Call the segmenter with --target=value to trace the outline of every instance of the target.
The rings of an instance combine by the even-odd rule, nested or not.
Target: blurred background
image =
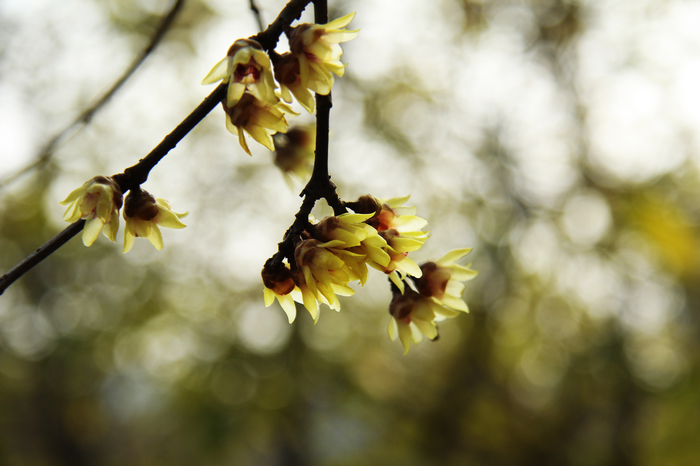
[[[278,304],[264,308],[260,272],[300,206],[301,181],[290,191],[267,150],[256,144],[250,158],[225,128],[223,111],[218,107],[152,171],[145,190],[169,200],[176,212],[190,211],[185,230],[165,230],[162,252],[141,239],[127,255],[121,255],[123,225],[116,245],[102,237],[88,250],[77,237],[10,287],[0,298],[0,465],[520,465],[695,465],[700,463],[700,227],[700,2],[680,0],[348,0],[330,2],[331,18],[358,11],[349,28],[362,28],[359,37],[344,45],[347,74],[334,86],[329,170],[345,201],[367,193],[383,198],[407,195],[429,223],[432,237],[413,257],[417,262],[438,258],[452,248],[474,247],[469,259],[480,273],[465,291],[471,313],[440,324],[441,339],[416,346],[407,354],[386,336],[390,290],[386,278],[376,271],[337,314],[324,307],[317,325],[303,309],[291,326]],[[8,179],[37,158],[45,144],[109,88],[148,43],[171,0],[1,0],[0,11],[0,271],[7,270],[66,226],[59,201],[93,175],[119,173],[145,155],[213,89],[198,84],[234,40],[258,32],[247,0],[188,0],[159,47],[89,124],[61,141],[53,155],[21,177]],[[284,5],[282,0],[259,0],[264,24],[271,22]],[[308,114],[292,121],[313,122]]]

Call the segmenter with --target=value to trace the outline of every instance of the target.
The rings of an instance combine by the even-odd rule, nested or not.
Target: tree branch
[[[283,241],[278,244],[278,251],[270,260],[270,266],[276,266],[282,263],[286,257],[291,265],[294,261],[294,242],[308,226],[308,218],[317,200],[324,198],[332,208],[336,216],[348,211],[337,194],[335,185],[330,179],[328,162],[329,154],[329,122],[332,105],[331,92],[327,95],[316,94],[316,141],[314,166],[311,178],[300,194],[304,198],[299,211],[295,216],[295,221],[286,232]],[[324,24],[328,22],[327,0],[314,0],[314,17],[316,24]]]
[[[34,266],[54,252],[82,230],[85,222],[84,218],[69,226],[38,249],[24,259],[0,278],[0,295],[15,281],[27,272]]]
[[[222,83],[187,117],[146,156],[133,166],[128,168],[122,173],[113,176],[124,194],[146,181],[151,170],[181,140],[215,107],[226,97],[227,85]],[[14,267],[0,278],[0,294],[19,278],[81,231],[84,225],[84,219],[72,224]],[[303,10],[311,0],[290,0],[275,20],[266,30],[250,38],[261,43],[267,52],[272,50],[277,43],[279,36],[292,22],[300,17]]]
[[[77,134],[114,95],[134,73],[157,46],[171,26],[186,0],[176,0],[167,14],[163,18],[148,44],[114,84],[96,101],[92,105],[81,112],[75,120],[48,141],[37,154],[34,161],[13,174],[0,181],[0,190],[35,168],[42,168],[46,166],[61,142],[68,138],[69,133]]]

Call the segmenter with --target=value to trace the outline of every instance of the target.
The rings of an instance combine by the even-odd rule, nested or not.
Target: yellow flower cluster
[[[304,23],[290,30],[290,51],[277,57],[274,67],[274,76],[280,84],[280,92],[276,92],[277,86],[273,78],[270,59],[259,43],[250,39],[239,39],[230,47],[226,57],[217,63],[203,80],[201,84],[209,84],[221,81],[228,85],[226,99],[222,102],[226,115],[226,124],[229,131],[238,135],[241,146],[250,155],[250,151],[244,136],[244,132],[269,149],[274,150],[271,135],[277,132],[285,133],[288,125],[285,114],[298,115],[279,98],[291,104],[293,94],[301,105],[312,114],[314,110],[314,100],[310,90],[325,96],[329,93],[334,82],[333,74],[343,76],[344,66],[340,61],[342,50],[339,43],[355,38],[358,32],[342,29],[355,17],[353,13],[323,25]]]
[[[381,201],[371,196],[363,196],[356,201],[347,204],[354,212],[325,218],[318,223],[310,225],[296,243],[292,260],[288,263],[266,264],[262,272],[266,305],[270,306],[276,297],[292,322],[297,314],[293,301],[302,302],[316,322],[319,316],[319,303],[326,304],[336,310],[341,310],[337,295],[345,296],[354,294],[354,290],[348,286],[350,282],[357,281],[363,286],[368,276],[368,265],[388,274],[392,281],[403,289],[403,278],[408,275],[418,278],[422,273],[420,268],[407,256],[408,252],[418,250],[428,236],[425,231],[410,231],[409,227],[426,225],[426,221],[410,213],[411,209],[401,207],[408,198]],[[395,210],[402,210],[409,213],[401,215]]]
[[[391,318],[388,330],[390,338],[394,340],[398,337],[402,343],[405,355],[409,350],[411,342],[419,343],[424,335],[433,340],[437,338],[438,334],[436,322],[459,315],[459,311],[468,312],[468,308],[462,297],[465,287],[462,282],[470,280],[476,276],[477,272],[469,268],[454,263],[472,250],[470,249],[459,249],[450,252],[437,261],[423,263],[420,267],[422,274],[415,282],[415,289],[410,288],[403,292],[395,292],[390,307]]]
[[[450,252],[438,260],[417,265],[407,254],[420,249],[429,234],[422,229],[428,222],[417,215],[414,207],[404,206],[409,197],[380,200],[368,195],[345,204],[352,212],[324,219],[308,227],[297,240],[292,258],[287,262],[269,260],[262,271],[265,305],[269,306],[277,299],[286,313],[291,324],[296,316],[296,302],[303,304],[316,322],[319,316],[319,303],[323,303],[336,310],[341,310],[337,295],[346,296],[354,294],[349,282],[358,281],[362,286],[367,281],[369,266],[386,273],[392,281],[394,296],[390,305],[389,337],[393,340],[400,339],[407,354],[412,341],[417,344],[425,336],[434,340],[438,334],[436,322],[459,315],[459,311],[468,312],[468,307],[461,297],[465,287],[462,282],[473,278],[477,272],[455,263],[471,250],[461,249]]]
[[[119,211],[123,203],[123,194],[118,184],[112,177],[97,176],[71,192],[61,204],[68,206],[63,219],[72,223],[82,218],[86,220],[82,236],[83,242],[87,247],[91,246],[102,231],[107,238],[115,243],[119,225]],[[165,199],[156,199],[145,191],[138,188],[130,190],[125,202],[123,215],[126,222],[123,253],[132,249],[134,237],[146,237],[159,251],[164,246],[159,226],[170,228],[184,228],[185,226],[179,219],[188,214],[177,214],[170,210],[170,205]]]

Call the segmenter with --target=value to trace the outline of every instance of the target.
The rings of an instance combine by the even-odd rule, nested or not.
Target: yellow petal
[[[431,340],[433,340],[438,336],[438,332],[435,324],[431,322],[418,319],[414,319],[413,322],[420,331]]]
[[[92,245],[99,235],[101,230],[104,225],[100,218],[96,217],[86,221],[83,231],[82,238],[84,245],[88,247]]]
[[[355,16],[356,12],[353,12],[346,15],[336,19],[324,25],[323,24],[323,28],[327,30],[343,28],[349,24]]]
[[[450,308],[461,311],[465,312],[469,312],[467,304],[461,299],[448,295],[444,295],[441,300],[437,300],[444,305]]]
[[[123,253],[126,253],[132,248],[134,240],[134,236],[128,231],[128,228],[125,228],[124,243]]]
[[[174,229],[183,229],[186,225],[180,221],[179,216],[175,213],[165,208],[160,207],[159,212],[156,218],[156,223],[163,227]]]
[[[163,247],[163,242],[162,235],[158,226],[159,225],[153,225],[150,230],[150,234],[146,237],[157,250],[161,250]]]
[[[405,288],[404,281],[400,279],[396,271],[392,271],[389,275],[390,280],[395,284],[402,294],[404,294]]]
[[[466,255],[473,249],[469,248],[465,248],[463,249],[457,249],[449,252],[436,262],[437,265],[442,266],[446,266],[452,264]]]
[[[404,258],[396,263],[396,267],[400,270],[414,277],[419,278],[422,276],[422,271],[418,265],[408,257],[404,257]]]
[[[82,194],[86,192],[86,190],[84,186],[74,190],[67,196],[65,200],[60,202],[61,205],[66,205],[76,200],[82,196]]]
[[[276,295],[275,294],[272,290],[266,287],[264,287],[264,302],[266,307],[269,307],[274,301]]]
[[[388,330],[388,334],[391,341],[395,341],[398,336],[398,329],[397,325],[396,320],[392,317],[389,322],[387,332]]]
[[[274,143],[271,136],[268,131],[264,128],[259,126],[249,126],[244,129],[253,137],[253,139],[267,148],[271,151],[274,151]]]
[[[409,324],[403,321],[397,321],[398,332],[399,338],[403,346],[404,350],[404,355],[406,355],[410,348],[412,337],[412,332]]]
[[[244,135],[244,133],[242,130],[237,132],[239,140],[239,143],[241,146],[245,151],[247,153],[251,156],[252,156],[252,154],[249,149],[247,142]]]
[[[220,61],[216,64],[202,81],[201,84],[204,85],[213,83],[223,79],[228,79],[229,74],[229,57],[226,57]]]
[[[278,301],[279,299],[280,304],[287,315],[290,324],[295,320],[296,314],[296,305],[290,293],[286,295],[277,295]]]
[[[229,84],[227,91],[227,95],[226,104],[229,108],[235,106],[239,101],[243,95],[246,88],[247,87],[243,84],[233,82]]]

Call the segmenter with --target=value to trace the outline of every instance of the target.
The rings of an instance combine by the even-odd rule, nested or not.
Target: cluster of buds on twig
[[[354,294],[349,282],[359,282],[362,286],[368,279],[368,266],[388,274],[397,295],[392,302],[389,335],[394,339],[399,336],[407,353],[411,340],[418,342],[423,332],[433,340],[437,335],[435,320],[456,315],[451,309],[467,311],[466,305],[461,298],[461,290],[456,289],[456,281],[471,278],[477,273],[462,266],[460,275],[453,271],[455,256],[453,252],[436,263],[429,262],[420,266],[408,257],[409,253],[420,249],[430,234],[422,229],[428,221],[415,215],[415,208],[404,206],[409,197],[382,201],[368,195],[360,197],[357,201],[345,204],[352,212],[325,218],[317,223],[309,223],[304,231],[293,239],[293,254],[284,262],[272,258],[267,261],[262,271],[265,305],[269,306],[277,299],[286,313],[291,324],[296,316],[296,302],[303,304],[316,323],[319,317],[319,302],[337,311],[341,308],[337,295],[348,296]],[[446,305],[451,307],[443,311],[437,309]]]
[[[274,150],[272,135],[276,133],[286,133],[288,125],[286,115],[297,115],[287,104],[292,102],[292,94],[309,113],[314,113],[314,99],[310,91],[323,95],[329,94],[334,82],[333,74],[343,76],[345,66],[340,61],[342,50],[339,44],[355,38],[359,31],[347,31],[343,28],[355,17],[353,13],[322,25],[305,23],[290,29],[289,36],[290,51],[281,55],[274,54],[274,79],[270,58],[259,43],[251,39],[239,39],[230,47],[226,57],[216,64],[201,83],[209,84],[221,81],[228,85],[227,96],[222,102],[226,115],[226,126],[229,131],[238,135],[240,146],[251,155],[244,133],[248,133],[253,139],[269,149]],[[279,84],[278,92],[275,78]]]
[[[92,245],[102,231],[107,238],[115,243],[119,225],[119,211],[124,204],[123,215],[125,220],[124,253],[128,252],[133,245],[134,237],[146,237],[159,251],[164,245],[159,227],[180,229],[186,226],[179,220],[187,215],[187,213],[179,214],[172,211],[168,202],[164,199],[157,199],[139,187],[130,190],[124,201],[120,186],[112,177],[96,176],[71,192],[61,204],[68,206],[63,219],[72,223],[81,219],[86,221],[82,236],[83,243],[88,247]]]

